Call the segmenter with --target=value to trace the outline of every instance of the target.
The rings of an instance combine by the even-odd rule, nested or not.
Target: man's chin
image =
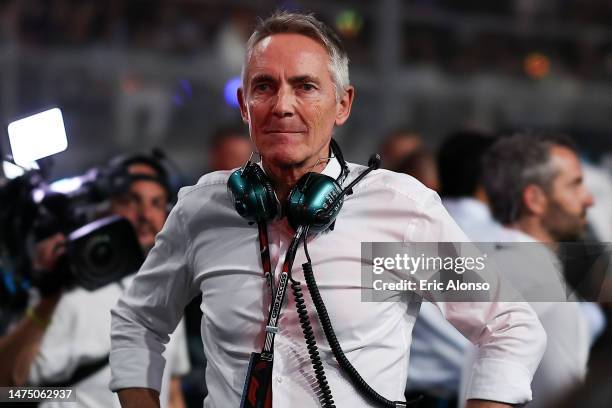
[[[573,242],[581,240],[585,238],[586,232],[586,228],[578,228],[570,230],[562,231],[557,232],[556,237],[557,242]]]
[[[271,166],[276,167],[282,169],[289,169],[298,167],[302,167],[304,160],[302,157],[298,157],[298,155],[288,154],[274,154],[263,158],[264,162],[267,166]]]
[[[153,247],[154,245],[154,238],[152,239],[149,237],[145,238],[140,238],[139,240],[140,246],[142,250],[144,255],[146,256]]]

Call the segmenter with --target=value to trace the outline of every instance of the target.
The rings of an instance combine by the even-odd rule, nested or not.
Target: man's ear
[[[244,91],[242,87],[239,87],[237,91],[237,97],[239,104],[242,119],[245,124],[248,124],[249,122],[248,110],[246,104]]]
[[[343,125],[347,120],[350,114],[351,109],[355,94],[354,87],[348,86],[340,99],[337,104],[337,111],[335,123],[338,127],[339,126]]]
[[[542,188],[534,184],[529,184],[523,191],[522,197],[525,208],[531,213],[535,215],[541,216],[546,212],[548,205],[548,198],[546,194]]]

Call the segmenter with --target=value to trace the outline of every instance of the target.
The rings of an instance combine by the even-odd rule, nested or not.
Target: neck
[[[548,230],[543,227],[541,223],[537,218],[533,217],[524,217],[512,224],[508,225],[508,227],[521,231],[529,235],[538,241],[544,243],[553,243],[557,241],[551,235]]]
[[[488,206],[489,204],[488,195],[487,197],[484,187],[480,186],[478,186],[473,196],[473,198],[474,198],[479,201]]]
[[[303,175],[309,172],[322,172],[328,161],[322,161],[314,166],[313,164],[298,166],[277,166],[269,164],[264,161],[263,164],[264,169],[270,180],[277,196],[277,197],[281,203],[285,202],[291,189],[300,179]]]

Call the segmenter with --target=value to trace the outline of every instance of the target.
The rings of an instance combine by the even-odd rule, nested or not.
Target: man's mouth
[[[153,227],[147,224],[145,224],[138,227],[138,234],[141,235],[155,235],[155,231]]]
[[[302,130],[295,130],[277,129],[272,129],[268,130],[264,130],[264,133],[269,134],[294,134],[303,133],[306,131]]]

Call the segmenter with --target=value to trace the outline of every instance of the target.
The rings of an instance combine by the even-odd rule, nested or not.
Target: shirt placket
[[[271,268],[274,272],[274,276],[275,286],[278,288],[279,279],[283,266],[287,250],[290,244],[292,237],[288,232],[284,221],[279,221],[269,224]],[[286,406],[287,392],[285,389],[287,386],[285,364],[283,356],[278,347],[274,347],[274,360],[272,374],[272,391],[273,407]],[[282,329],[285,321],[287,302],[291,290],[287,287],[287,292],[281,311],[281,315],[279,319],[279,329]],[[282,343],[285,341],[283,331],[279,330],[275,337],[275,344]]]

